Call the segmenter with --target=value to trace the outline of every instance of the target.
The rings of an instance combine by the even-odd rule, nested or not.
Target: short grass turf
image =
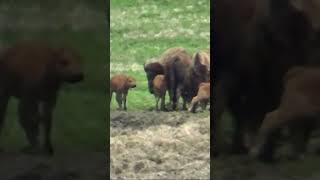
[[[110,76],[120,73],[128,74],[136,78],[137,82],[137,87],[129,91],[127,103],[128,110],[133,109],[148,109],[154,107],[155,103],[154,97],[148,92],[147,81],[143,67],[143,63],[152,58],[159,57],[163,52],[169,48],[180,46],[185,48],[191,54],[198,50],[210,49],[210,0],[204,0],[195,1],[191,0],[179,0],[175,1],[165,0],[161,1],[153,0],[138,0],[134,1],[128,0],[110,0],[110,7]],[[111,106],[111,110],[117,109],[117,104],[113,95]]]

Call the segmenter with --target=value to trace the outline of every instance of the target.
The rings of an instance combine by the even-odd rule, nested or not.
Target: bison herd
[[[187,104],[191,105],[188,111],[195,112],[198,103],[202,103],[203,107],[209,102],[210,96],[210,56],[208,51],[199,51],[190,56],[184,48],[179,47],[175,47],[167,50],[158,58],[144,65],[143,64],[147,79],[149,92],[155,96],[156,102],[155,109],[164,111],[169,109],[174,110],[178,110],[178,101],[180,97],[183,99],[182,109],[187,111]],[[110,97],[112,97],[112,93],[116,92],[117,96],[116,99],[120,108],[117,109],[122,109],[122,101],[124,105],[123,109],[126,110],[126,97],[129,89],[136,87],[136,82],[134,78],[123,74],[117,74],[112,77],[110,81]],[[166,93],[167,91],[170,99],[169,103],[171,107],[166,107],[165,100]],[[160,110],[159,107],[159,102],[161,99]]]
[[[266,161],[275,161],[275,148],[284,135],[283,130],[287,129],[293,144],[294,158],[301,157],[306,150],[307,141],[318,120],[320,111],[319,100],[320,56],[320,36],[318,24],[320,20],[320,16],[317,16],[320,7],[316,0],[305,1],[297,0],[246,0],[240,1],[224,0],[215,3],[213,14],[215,24],[213,31],[215,56],[214,73],[213,103],[214,109],[213,113],[214,125],[212,129],[213,139],[213,149],[215,157],[222,153],[228,151],[223,140],[223,112],[228,111],[233,117],[234,130],[232,140],[231,153],[247,153],[255,158]]]

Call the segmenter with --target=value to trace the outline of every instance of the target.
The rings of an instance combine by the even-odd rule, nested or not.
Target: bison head
[[[127,77],[126,86],[130,88],[135,88],[136,86],[136,82],[135,78],[131,77]]]
[[[74,83],[81,81],[84,79],[84,75],[81,62],[80,61],[80,56],[74,51],[70,49],[62,48],[55,50],[55,67],[58,78],[62,80],[67,82]]]
[[[206,82],[210,81],[210,61],[202,56],[201,56],[199,52],[198,52],[194,55],[193,60],[194,64],[193,65],[193,69],[195,74],[201,79]]]
[[[164,67],[158,62],[151,62],[153,63],[144,64],[144,71],[146,72],[146,76],[147,76],[149,92],[152,94],[153,94],[153,81],[156,75],[163,74],[164,74]]]

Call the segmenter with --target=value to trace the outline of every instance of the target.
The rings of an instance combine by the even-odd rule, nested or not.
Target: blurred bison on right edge
[[[59,90],[63,82],[74,83],[82,81],[84,78],[80,57],[75,51],[69,48],[57,48],[45,42],[25,41],[16,44],[4,50],[0,57],[0,129],[3,125],[7,107],[9,101],[12,96],[18,98],[19,102],[18,107],[19,122],[24,130],[30,145],[21,149],[25,152],[34,153],[40,151],[38,138],[39,134],[39,124],[42,123],[44,130],[44,147],[45,153],[52,155],[54,152],[51,142],[52,113],[55,108]]]
[[[260,128],[256,144],[251,150],[251,154],[255,157],[258,157],[263,160],[269,161],[273,160],[275,146],[277,138],[271,138],[276,133],[277,129],[288,127],[294,149],[293,154],[291,154],[292,159],[301,158],[306,151],[307,146],[310,134],[315,127],[319,126],[320,98],[319,94],[320,92],[320,67],[295,67],[290,69],[284,78],[285,84],[284,91],[282,95],[280,105],[274,111],[267,113]]]

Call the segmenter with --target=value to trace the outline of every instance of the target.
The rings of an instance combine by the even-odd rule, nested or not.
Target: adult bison
[[[19,99],[18,110],[19,119],[30,145],[22,149],[28,152],[34,152],[38,150],[39,142],[38,138],[39,132],[39,124],[43,122],[44,134],[44,149],[46,153],[53,154],[53,149],[50,136],[51,132],[52,114],[55,107],[59,89],[63,82],[75,83],[83,80],[84,76],[79,55],[73,50],[69,48],[56,48],[45,42],[27,41],[14,44],[3,52],[0,57],[0,129],[2,126],[5,118],[6,110],[10,97],[15,97]]]
[[[144,64],[144,70],[146,73],[147,78],[148,82],[149,93],[153,94],[153,79],[154,79],[156,75],[160,75],[165,73],[164,65],[170,61],[173,60],[173,57],[177,57],[176,56],[182,59],[185,59],[189,61],[190,58],[188,54],[184,48],[180,47],[175,47],[167,49],[159,58],[152,59],[154,60],[150,62]]]
[[[272,111],[279,103],[281,94],[283,87],[282,82],[282,78],[289,68],[296,65],[302,65],[310,63],[318,63],[310,58],[315,50],[313,47],[314,30],[311,23],[304,12],[294,7],[290,0],[248,0],[240,1],[225,0],[216,2],[214,17],[216,17],[214,32],[216,38],[214,44],[215,54],[213,99],[214,97],[214,110],[213,115],[215,122],[212,129],[213,133],[214,155],[217,155],[221,148],[222,141],[219,136],[221,133],[221,117],[224,111],[228,108],[234,118],[234,123],[233,150],[237,152],[248,152],[244,142],[244,138],[246,134],[251,135],[255,134],[266,112]],[[269,152],[264,155],[268,156]]]
[[[168,88],[169,94],[172,104],[172,109],[176,111],[177,107],[178,98],[180,94],[183,100],[183,104],[182,109],[187,110],[186,104],[191,102],[192,98],[197,95],[198,88],[200,83],[204,82],[208,82],[210,79],[210,60],[208,60],[208,56],[204,56],[202,52],[196,52],[191,60],[177,56],[173,58],[173,60],[166,63],[165,66],[165,75]]]

